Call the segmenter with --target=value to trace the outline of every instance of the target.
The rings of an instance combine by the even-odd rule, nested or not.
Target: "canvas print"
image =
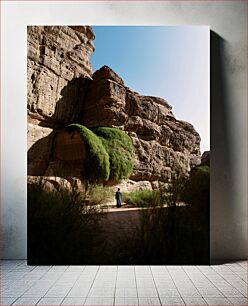
[[[28,264],[43,265],[95,265],[160,265],[209,264],[210,169],[209,120],[209,26],[114,26],[65,25],[61,26],[27,26],[27,86],[28,164],[27,175]]]

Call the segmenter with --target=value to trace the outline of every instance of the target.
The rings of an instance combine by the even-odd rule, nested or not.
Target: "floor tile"
[[[109,280],[108,279],[106,280],[95,280],[93,285],[92,288],[100,288],[105,287],[103,288],[111,287],[115,287],[116,280],[111,280],[113,279]]]
[[[135,268],[134,266],[118,266],[118,273],[123,272],[134,272]]]
[[[53,305],[57,306],[61,304],[63,300],[63,298],[45,298],[47,297],[43,298],[39,301],[37,305],[41,305],[48,306]]]
[[[117,270],[117,266],[100,266],[100,267],[99,271],[102,272],[100,271],[107,272],[116,272]]]
[[[123,306],[124,305],[138,305],[138,298],[132,297],[134,298],[130,298],[126,297],[128,298],[122,297],[116,297],[115,300],[115,305]]]
[[[92,288],[89,293],[88,296],[89,297],[114,297],[115,288],[114,287],[110,288],[112,287],[108,288]]]
[[[151,298],[148,297],[144,298],[138,298],[139,302],[139,306],[149,306],[147,305],[160,306],[161,304],[159,298]]]
[[[76,305],[83,306],[85,302],[85,298],[70,298],[66,297],[63,301],[61,305]]]
[[[134,272],[134,270],[132,271],[118,271],[117,275],[117,279],[124,279],[129,278],[127,279],[134,278],[135,280],[136,276]]]
[[[99,270],[100,266],[85,266],[85,268],[83,272],[87,273],[92,272],[97,272]]]
[[[47,292],[52,286],[54,283],[54,281],[50,281],[38,280],[40,281],[36,281],[34,285],[29,288],[23,295],[23,296],[30,297],[35,297],[44,296]]]
[[[223,294],[218,290],[214,288],[214,289],[206,287],[202,288],[199,287],[197,288],[201,296],[205,297],[216,298],[222,298],[223,296]]]
[[[68,266],[52,266],[50,270],[50,272],[64,272],[70,267]]]
[[[146,287],[148,288],[144,287],[139,287],[137,288],[138,292],[138,297],[158,297],[158,293],[155,287],[150,287],[152,288]]]
[[[136,282],[138,287],[154,287],[155,285],[154,281],[152,280],[154,279],[152,279],[136,278]]]
[[[230,265],[200,266],[80,266],[27,266],[25,261],[2,261],[1,285],[1,305],[20,304],[25,305],[29,304],[50,305],[68,304],[75,305],[81,305],[85,303],[97,305],[121,305],[161,305],[184,305],[214,305],[246,305],[247,287],[247,278],[246,274],[247,264],[243,262],[237,262]]]
[[[207,305],[207,304],[203,298],[199,297],[183,297],[183,299],[186,305],[198,306]]]
[[[40,299],[41,298],[33,297],[34,298],[28,297],[20,297],[22,298],[18,298],[13,304],[14,305],[22,305],[27,306],[36,305]]]
[[[14,300],[16,300],[18,299],[14,297],[10,298],[12,297],[1,297],[0,300],[0,304],[1,306],[10,305],[16,301]]]
[[[122,287],[120,288],[125,287],[136,287],[136,283],[135,280],[127,280],[123,279],[121,280],[117,280],[116,285],[116,287]]]
[[[29,272],[33,270],[34,270],[35,266],[28,266],[25,264],[23,265],[19,265],[14,268],[13,271],[18,272]]]
[[[94,279],[95,281],[95,276],[85,275],[81,274],[77,280],[76,283],[93,283]]]
[[[109,306],[114,305],[114,298],[87,298],[84,305],[93,306],[91,305],[104,306],[104,305]]]
[[[80,285],[76,286],[72,287],[72,288],[69,292],[67,296],[70,297],[87,297],[87,296],[89,292],[91,287],[88,285],[84,286],[86,285]]]
[[[66,270],[66,272],[82,272],[85,268],[85,266],[69,266]]]
[[[218,288],[222,294],[226,297],[243,297],[242,293],[237,290],[231,286],[229,286],[225,288],[218,287]]]
[[[135,280],[136,278],[136,276],[134,272],[118,272],[117,275],[117,280],[133,279]]]
[[[208,305],[213,306],[217,305],[221,306],[232,305],[232,304],[228,299],[223,297],[224,298],[207,298],[209,297],[203,299],[207,302]]]
[[[180,298],[177,297],[173,298],[167,297],[164,297],[160,298],[160,299],[162,306],[181,305],[179,306],[185,305],[184,301]]]
[[[8,289],[4,291],[1,294],[2,297],[15,297],[17,298],[22,296],[27,289],[19,289],[21,290],[15,289]]]
[[[156,287],[167,288],[171,289],[176,288],[175,283],[171,280],[167,281],[169,280],[164,280],[160,279],[162,280],[155,280],[155,283]]]
[[[125,287],[123,288],[116,288],[115,295],[115,297],[123,297],[128,298],[137,297],[137,289],[134,287],[129,288]]]
[[[71,272],[69,271],[65,271],[61,276],[64,280],[64,278],[69,279],[74,279],[79,277],[82,273],[81,271],[75,271]]]
[[[135,271],[138,272],[144,272],[151,273],[151,270],[149,266],[145,266],[141,265],[142,266],[135,266]]]
[[[31,271],[36,272],[48,272],[51,268],[53,266],[37,266]]]
[[[115,272],[103,272],[99,271],[96,276],[96,279],[116,279],[117,275],[117,273]]]
[[[55,298],[60,297],[65,297],[67,295],[71,288],[71,286],[65,285],[54,285],[53,287],[49,289],[45,296],[46,297],[51,297]]]
[[[63,272],[50,272],[50,270],[44,274],[41,278],[41,280],[52,280],[56,281],[57,280],[62,276]]]
[[[161,279],[165,280],[166,279],[172,280],[172,279],[169,273],[167,272],[163,272],[165,273],[153,273],[153,278],[158,280]]]
[[[5,275],[5,279],[18,280],[22,280],[23,278],[27,273],[28,272],[8,272],[6,276]]]
[[[22,280],[37,280],[41,279],[41,278],[45,273],[45,271],[35,272],[31,271],[33,272],[27,273],[23,276]]]
[[[178,289],[179,292],[182,297],[201,297],[201,294],[194,288],[190,289],[184,288],[186,289]]]
[[[180,297],[179,291],[175,288],[176,289],[161,288],[157,288],[159,296],[160,297]]]
[[[161,265],[157,265],[153,266],[154,265],[150,266],[150,268],[152,272],[157,271],[158,272],[165,271],[166,267],[167,266]]]
[[[245,306],[243,305],[247,306],[248,304],[248,299],[246,298],[228,298],[229,301],[234,305]]]

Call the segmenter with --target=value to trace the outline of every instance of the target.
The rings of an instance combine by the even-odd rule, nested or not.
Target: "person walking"
[[[122,193],[121,195],[120,188],[118,188],[118,190],[115,195],[116,201],[116,207],[119,208],[121,207]]]

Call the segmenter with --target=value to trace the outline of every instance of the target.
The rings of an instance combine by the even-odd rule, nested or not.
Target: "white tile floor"
[[[237,262],[228,264],[207,266],[27,266],[26,261],[6,261],[1,261],[1,298],[0,305],[23,305],[27,306],[36,305],[142,305],[198,305],[247,305],[247,262]]]

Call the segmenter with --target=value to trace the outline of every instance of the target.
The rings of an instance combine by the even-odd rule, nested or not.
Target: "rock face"
[[[92,68],[90,62],[90,56],[94,50],[93,41],[94,35],[90,27],[45,26],[43,27],[32,26],[28,28],[28,53],[27,55],[28,59],[27,64],[28,68],[27,72],[28,80],[28,108],[30,116],[43,120],[52,119],[56,121],[69,122],[77,119],[77,114],[81,112],[84,90],[87,81],[92,75]]]
[[[116,127],[126,131],[132,139],[135,150],[135,163],[133,172],[130,179],[134,181],[167,181],[180,174],[187,175],[190,170],[191,166],[200,164],[201,160],[200,149],[200,137],[191,124],[186,122],[177,120],[172,112],[172,107],[163,99],[157,97],[143,96],[127,88],[121,78],[106,65],[92,75],[92,69],[90,63],[90,56],[94,49],[93,43],[94,35],[91,28],[86,26],[62,27],[28,27],[28,120],[29,124],[28,139],[29,144],[28,159],[28,175],[57,175],[55,169],[59,168],[67,169],[65,175],[80,177],[80,164],[84,157],[84,149],[77,137],[71,143],[73,152],[71,158],[68,149],[70,141],[61,129],[69,123],[80,123],[90,128],[99,126]]]
[[[70,122],[76,122],[81,119],[84,95],[86,91],[85,89],[92,76],[92,68],[90,62],[90,57],[94,49],[93,41],[94,37],[91,27],[85,26],[28,26],[27,31],[27,97],[28,119],[28,175],[44,175],[48,168],[52,154],[53,139],[58,127],[65,125]]]
[[[43,127],[33,123],[28,123],[28,132],[27,136],[28,140],[28,175],[39,175],[44,174],[49,164],[51,154],[51,150],[53,141],[54,133],[52,129],[47,127]]]
[[[210,151],[207,151],[203,152],[203,153],[201,157],[201,164],[204,165],[210,166]]]
[[[84,104],[83,119],[83,124],[88,127],[107,126],[120,128],[128,133],[132,138],[135,149],[135,164],[131,179],[137,181],[166,181],[174,177],[180,173],[186,176],[192,165],[199,164],[201,160],[199,145],[200,145],[200,139],[199,135],[191,124],[186,122],[177,120],[172,112],[172,107],[164,100],[157,97],[143,96],[127,88],[121,78],[114,73],[109,67],[105,66],[93,74],[93,80],[89,86]]]

